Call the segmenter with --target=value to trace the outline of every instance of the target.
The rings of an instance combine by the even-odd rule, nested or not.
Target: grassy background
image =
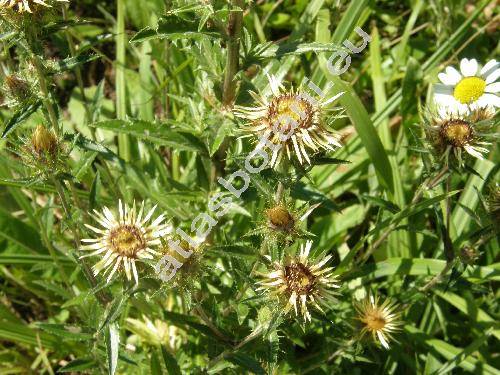
[[[4,130],[10,130],[1,142],[0,172],[0,373],[151,373],[412,373],[499,373],[498,239],[494,237],[478,246],[481,256],[474,266],[466,266],[457,261],[441,283],[424,294],[418,289],[446,266],[441,228],[446,211],[444,184],[426,193],[418,205],[410,202],[428,174],[423,163],[419,108],[431,99],[428,93],[440,70],[466,56],[484,62],[498,56],[498,7],[487,1],[367,1],[257,1],[244,5],[236,103],[250,105],[249,89],[266,89],[265,71],[296,84],[308,77],[319,86],[334,82],[333,91],[345,91],[341,101],[347,116],[334,124],[344,137],[345,147],[328,156],[350,162],[315,165],[303,178],[300,170],[290,179],[268,170],[253,178],[251,187],[212,232],[204,255],[205,276],[194,280],[191,292],[168,288],[149,274],[136,289],[119,279],[110,286],[88,284],[76,259],[75,233],[84,233],[90,207],[115,206],[117,199],[145,199],[159,205],[175,226],[187,228],[198,213],[206,211],[210,195],[221,189],[215,180],[236,171],[252,143],[239,139],[238,124],[221,103],[228,42],[224,35],[229,15],[229,5],[222,1],[203,2],[71,0],[65,26],[44,29],[42,61],[56,73],[46,76],[59,119],[68,138],[82,134],[67,161],[67,173],[62,180],[28,179],[32,171],[9,151],[37,124],[48,122],[42,106],[27,118],[18,118],[27,108],[0,111]],[[277,319],[277,309],[254,292],[256,277],[249,272],[262,264],[261,253],[269,239],[247,234],[261,224],[262,212],[272,200],[278,181],[284,181],[290,204],[322,203],[308,220],[308,230],[315,234],[315,253],[330,252],[342,283],[340,302],[324,315],[315,314],[312,324],[304,328],[292,319]],[[451,250],[456,256],[464,245],[474,245],[491,223],[483,205],[490,184],[498,179],[498,152],[496,144],[486,160],[474,163],[476,172],[452,175]],[[403,304],[405,327],[389,352],[357,339],[352,300],[362,296],[365,287],[393,297]],[[353,30],[358,25],[373,37],[369,47],[352,58],[352,66],[339,78],[329,75],[325,61],[345,39],[360,43]],[[16,35],[2,34],[2,76],[26,69],[26,59]],[[140,319],[144,316],[166,322],[170,339],[159,343],[143,338],[128,318]],[[62,14],[57,6],[47,20],[61,22]],[[104,291],[108,303],[100,304],[95,296]],[[57,69],[56,61],[79,62]],[[62,205],[62,197],[70,202],[69,212]]]

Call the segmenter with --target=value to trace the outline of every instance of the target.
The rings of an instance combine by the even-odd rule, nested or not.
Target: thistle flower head
[[[133,275],[136,284],[138,284],[138,273],[136,265],[136,261],[150,260],[161,254],[153,248],[161,244],[160,238],[170,232],[170,227],[164,223],[164,215],[162,214],[149,224],[156,208],[156,205],[144,216],[144,201],[137,213],[135,202],[131,208],[119,201],[118,209],[119,213],[118,218],[105,206],[102,213],[94,210],[93,218],[101,225],[102,229],[86,224],[84,225],[95,233],[97,238],[81,240],[85,245],[81,246],[80,250],[92,252],[81,257],[98,256],[102,258],[93,268],[95,276],[104,270],[104,274],[109,273],[107,279],[108,284],[118,268],[124,269],[127,279],[131,280]]]
[[[367,333],[370,334],[375,342],[379,341],[385,349],[389,349],[389,341],[393,339],[393,333],[399,330],[402,323],[400,320],[400,313],[396,312],[398,305],[387,298],[383,303],[379,303],[379,298],[369,294],[363,301],[354,303],[358,314],[357,319],[362,323],[361,333],[361,337]]]
[[[315,306],[318,310],[323,311],[321,306],[325,307],[329,307],[331,303],[336,301],[336,294],[333,289],[338,288],[337,279],[333,274],[333,267],[324,267],[331,258],[331,256],[326,256],[317,262],[312,262],[309,258],[309,254],[312,244],[311,240],[301,247],[300,253],[296,256],[287,260],[284,264],[275,261],[272,266],[273,268],[269,273],[262,274],[263,278],[259,283],[260,286],[258,290],[266,290],[270,296],[276,297],[285,304],[284,312],[287,313],[293,308],[295,315],[302,316],[305,321],[311,321],[311,315],[309,311],[309,305]]]
[[[68,2],[68,0],[26,0],[0,0],[0,11],[8,9],[13,9],[20,13],[33,13],[37,8],[37,6],[50,7],[50,3],[54,1],[59,2]]]
[[[285,153],[290,160],[297,159],[300,164],[310,163],[309,153],[313,153],[323,150],[332,150],[336,147],[341,147],[339,136],[329,129],[326,118],[327,106],[338,98],[341,94],[336,95],[328,99],[322,97],[314,98],[303,89],[287,91],[279,81],[273,76],[268,76],[272,95],[251,93],[257,104],[253,107],[235,106],[235,115],[250,121],[244,130],[263,139],[267,139],[275,145],[270,163],[271,167],[277,167]],[[333,120],[336,116],[330,116],[329,121]]]
[[[444,160],[447,165],[450,161],[455,162],[461,167],[464,163],[464,153],[471,156],[479,159],[483,159],[483,155],[489,151],[485,146],[492,144],[485,141],[496,136],[493,129],[492,111],[487,108],[480,108],[463,115],[448,111],[446,108],[439,108],[438,111],[429,111],[426,115],[424,129],[428,140],[433,147],[435,152],[440,160]]]

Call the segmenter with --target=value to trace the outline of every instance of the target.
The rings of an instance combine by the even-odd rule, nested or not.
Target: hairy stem
[[[227,29],[227,35],[228,39],[227,46],[227,57],[223,88],[223,104],[229,106],[232,104],[235,98],[236,86],[235,76],[239,68],[239,57],[240,41],[243,19],[243,0],[231,0],[231,6],[232,8],[229,17]]]
[[[43,64],[40,59],[37,55],[33,55],[32,60],[34,66],[36,71],[38,80],[43,98],[43,102],[49,116],[49,119],[53,128],[57,134],[61,133],[56,113],[49,94],[48,85],[45,76],[45,70]]]

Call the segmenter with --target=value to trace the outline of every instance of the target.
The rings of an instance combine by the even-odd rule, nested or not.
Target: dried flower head
[[[161,244],[160,238],[169,233],[171,229],[164,221],[164,214],[159,215],[152,223],[148,224],[157,206],[154,206],[143,218],[144,210],[144,201],[137,214],[135,202],[131,208],[122,204],[120,199],[118,207],[119,215],[117,219],[108,208],[104,206],[102,214],[95,210],[93,217],[104,229],[99,229],[87,224],[84,225],[97,234],[97,238],[81,240],[88,245],[81,246],[80,250],[93,252],[80,258],[99,255],[102,259],[93,267],[95,276],[104,269],[104,275],[110,270],[107,280],[108,284],[118,268],[124,268],[127,279],[131,281],[132,273],[136,284],[138,283],[138,274],[135,262],[150,259],[161,254],[153,248]]]
[[[31,99],[33,94],[32,89],[30,83],[26,80],[17,75],[12,74],[5,77],[3,90],[7,97],[11,99],[12,102],[16,103],[23,103]]]
[[[358,313],[357,319],[362,323],[361,336],[365,335],[367,333],[371,334],[374,341],[379,341],[385,349],[389,349],[389,341],[393,339],[393,333],[399,330],[402,323],[400,320],[400,313],[395,311],[398,309],[398,305],[387,298],[383,303],[379,304],[379,298],[370,294],[362,302],[355,302],[355,308]]]
[[[250,92],[258,105],[254,107],[235,106],[235,115],[239,117],[250,121],[245,130],[250,133],[269,140],[275,145],[270,163],[271,167],[276,167],[280,162],[285,151],[290,161],[293,155],[301,163],[310,163],[309,152],[316,152],[322,149],[327,150],[332,150],[336,147],[341,147],[339,136],[328,128],[325,114],[327,106],[338,98],[341,94],[336,95],[329,99],[319,98],[314,98],[302,90],[294,90],[286,91],[281,83],[273,76],[268,76],[270,87],[272,92],[271,96]],[[335,120],[335,116],[330,116],[329,121]]]
[[[52,6],[46,2],[52,2],[48,0],[47,1],[39,0],[0,0],[0,10],[10,9],[14,9],[21,13],[33,13],[34,10],[36,10],[37,6],[49,7]],[[68,2],[68,0],[53,0],[59,2]]]
[[[474,110],[465,115],[459,115],[455,113],[449,112],[445,108],[440,108],[437,113],[429,111],[426,115],[426,123],[424,126],[427,138],[433,147],[438,157],[448,165],[451,157],[453,162],[457,162],[460,167],[464,162],[463,158],[464,152],[469,155],[479,159],[483,159],[483,155],[489,151],[486,147],[492,143],[484,141],[497,136],[493,131],[494,125],[491,118],[491,110],[485,108]]]
[[[331,258],[330,254],[323,258],[316,263],[312,263],[309,259],[309,254],[312,244],[309,240],[305,245],[301,246],[299,255],[289,259],[283,264],[276,262],[273,263],[273,270],[261,275],[265,278],[259,282],[259,290],[266,290],[270,296],[276,297],[281,301],[285,303],[284,313],[288,313],[293,308],[297,316],[301,315],[305,321],[311,321],[311,315],[308,308],[309,304],[323,312],[321,306],[326,307],[330,307],[331,303],[336,301],[335,297],[337,294],[333,289],[338,288],[337,279],[333,274],[333,267],[324,267]]]

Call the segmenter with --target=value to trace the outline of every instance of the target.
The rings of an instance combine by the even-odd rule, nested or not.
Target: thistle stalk
[[[223,88],[223,104],[226,106],[230,106],[234,102],[236,91],[236,85],[235,76],[239,68],[239,55],[240,41],[243,19],[243,0],[231,0],[231,10],[228,21],[227,32],[227,54],[226,67]]]
[[[41,92],[43,97],[43,102],[48,114],[51,125],[58,135],[60,135],[61,131],[59,127],[57,116],[49,94],[48,85],[45,76],[45,70],[42,63],[39,58],[39,57],[34,54],[32,60],[37,74]]]

